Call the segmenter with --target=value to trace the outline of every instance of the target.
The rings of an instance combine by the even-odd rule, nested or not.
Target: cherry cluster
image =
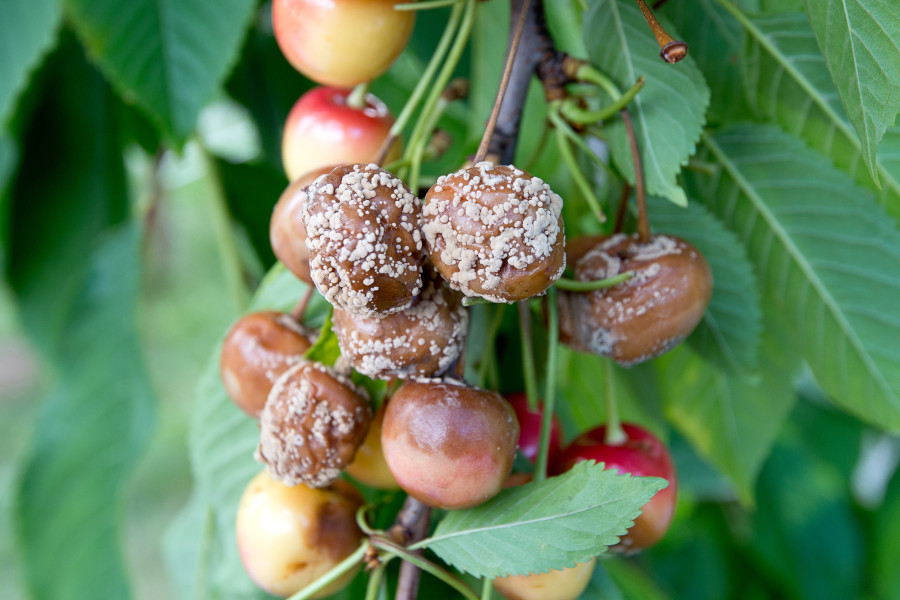
[[[461,380],[468,320],[465,297],[496,303],[520,302],[542,295],[562,277],[568,263],[576,281],[589,283],[626,274],[629,278],[614,287],[559,292],[560,339],[579,351],[601,354],[628,366],[658,356],[685,338],[700,320],[711,294],[711,272],[699,252],[684,240],[663,235],[588,237],[565,241],[561,199],[545,181],[513,166],[480,161],[438,178],[422,199],[399,178],[378,165],[398,153],[387,108],[370,93],[361,99],[348,89],[380,75],[401,52],[412,30],[414,11],[394,11],[393,0],[325,4],[311,0],[273,0],[274,33],[285,56],[301,73],[321,84],[298,100],[285,125],[282,150],[285,169],[291,181],[274,208],[269,232],[274,253],[292,274],[316,289],[333,307],[332,324],[342,355],[333,366],[305,358],[317,335],[302,325],[302,309],[290,314],[267,311],[245,315],[228,332],[221,352],[221,377],[228,394],[245,413],[259,420],[260,440],[255,458],[267,468],[248,485],[238,511],[237,530],[240,553],[247,572],[261,588],[284,597],[299,591],[354,552],[363,536],[355,518],[363,500],[356,489],[339,475],[345,471],[367,487],[401,489],[427,506],[454,511],[480,505],[506,486],[526,483],[529,477],[511,473],[517,449],[532,462],[537,455],[541,411],[529,410],[524,395],[506,398]],[[655,544],[668,527],[674,510],[676,479],[670,455],[659,440],[641,427],[624,425],[625,438],[611,444],[603,428],[584,433],[563,450],[559,425],[555,422],[549,446],[549,474],[563,473],[580,460],[595,460],[621,472],[667,478],[671,485],[653,497],[619,545],[628,552]],[[552,596],[526,595],[530,598],[576,598],[594,570],[592,561],[561,572],[497,579],[494,586],[508,598],[522,597],[527,589],[546,589]],[[351,379],[352,372],[389,382],[390,398],[375,412],[365,390]],[[315,597],[334,592],[342,579]]]

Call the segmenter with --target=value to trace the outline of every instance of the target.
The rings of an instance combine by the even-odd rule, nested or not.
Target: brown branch
[[[627,108],[623,108],[621,112],[621,116],[626,129],[633,161],[635,181],[635,188],[638,210],[638,235],[640,243],[646,243],[650,241],[651,234],[648,215],[643,167],[633,123]]]
[[[621,232],[624,226],[624,223],[627,212],[627,205],[631,190],[631,187],[626,180],[624,184],[619,203],[616,215],[616,218],[613,230],[613,234],[617,234]]]
[[[315,289],[314,285],[309,284],[305,293],[291,311],[290,315],[298,324],[302,324],[304,319],[305,314],[313,293]]]
[[[412,497],[408,496],[394,523],[388,532],[390,539],[399,545],[405,547],[424,538],[428,534],[430,515],[430,508]],[[421,572],[418,566],[404,560],[401,566],[395,600],[412,600],[416,598]],[[422,555],[424,551],[419,549],[416,554]]]

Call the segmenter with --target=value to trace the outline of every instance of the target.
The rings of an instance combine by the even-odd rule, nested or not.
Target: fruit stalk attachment
[[[655,17],[650,7],[646,4],[645,0],[637,0],[638,5],[644,17],[651,29],[661,49],[660,55],[663,60],[671,64],[677,63],[687,55],[688,47],[684,41],[676,40],[665,30]]]

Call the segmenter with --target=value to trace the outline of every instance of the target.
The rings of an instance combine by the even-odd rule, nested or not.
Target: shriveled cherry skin
[[[498,393],[453,382],[452,381],[410,381],[400,387],[389,402],[382,431],[382,445],[388,466],[402,489],[428,506],[446,509],[460,509],[475,506],[491,498],[501,490],[513,464],[519,431],[514,411]]]
[[[296,69],[318,83],[348,88],[373,79],[387,70],[406,45],[414,25],[415,11],[394,11],[395,0],[274,0],[272,7],[273,24],[276,39],[283,54]]]
[[[555,472],[566,472],[581,460],[591,460],[605,464],[605,468],[638,476],[660,477],[669,482],[668,486],[655,494],[642,508],[642,513],[635,520],[634,524],[614,549],[627,553],[649,547],[657,543],[667,531],[673,518],[677,496],[677,475],[670,453],[661,440],[644,428],[631,424],[622,424],[627,439],[621,445],[610,445],[605,442],[606,426],[600,426],[577,437],[560,455]]]
[[[329,165],[308,172],[296,179],[284,190],[274,208],[270,223],[270,240],[272,249],[276,257],[297,277],[308,284],[314,284],[310,275],[309,254],[306,244],[307,233],[302,216],[303,208],[307,200],[307,188],[319,176],[329,173],[337,165]]]
[[[526,393],[515,393],[505,396],[514,410],[520,427],[520,433],[518,445],[520,452],[530,461],[535,462],[539,449],[541,428],[543,416],[543,406],[533,411],[529,410]],[[548,456],[548,464],[552,464],[561,449],[561,440],[562,436],[560,422],[554,414],[551,423],[551,429]]]
[[[346,473],[364,485],[382,490],[397,490],[399,486],[390,471],[385,460],[381,442],[381,433],[387,404],[383,404],[376,413],[369,430],[362,444],[358,449],[352,463],[346,469]]]
[[[282,373],[302,359],[302,355],[312,344],[307,332],[288,315],[274,311],[263,311],[245,315],[234,324],[226,335],[220,356],[220,375],[227,393],[239,408],[254,418],[259,417],[273,384]]]
[[[321,87],[308,91],[294,105],[287,118],[282,137],[282,159],[284,168],[289,180],[293,181],[309,172],[326,166],[350,163],[369,163],[375,161],[394,121],[386,105],[372,94],[366,95],[366,105],[360,109],[347,104],[349,90]],[[398,157],[401,146],[398,142],[385,159],[388,163]]]
[[[273,479],[265,472],[260,472],[247,486],[239,504],[236,522],[237,543],[241,560],[248,575],[261,588],[274,595],[287,597],[303,589],[340,562],[358,548],[363,536],[356,523],[355,513],[363,503],[362,495],[348,482],[338,479],[330,487],[314,489],[301,484],[291,487]],[[352,572],[312,597],[319,598],[331,595],[348,583],[356,572]]]
[[[686,338],[699,323],[710,301],[712,292],[712,273],[706,260],[694,246],[675,236],[654,235],[648,243],[641,243],[636,236],[618,235],[603,240],[585,253],[574,265],[575,279],[586,281],[603,279],[629,271],[636,272],[631,279],[609,288],[583,293],[572,293],[567,296],[572,317],[561,319],[564,331],[573,326],[577,342],[591,352],[609,357],[626,366],[637,364],[665,353]],[[569,334],[567,330],[561,338],[568,339]]]

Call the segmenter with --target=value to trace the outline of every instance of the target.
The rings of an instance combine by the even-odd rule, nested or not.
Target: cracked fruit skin
[[[394,11],[395,0],[274,0],[272,6],[273,27],[277,43],[286,58],[299,72],[318,83],[347,89],[373,79],[385,72],[404,49],[412,32],[416,11]]]
[[[355,488],[346,481],[338,480],[326,488],[313,489],[301,484],[291,487],[273,479],[265,472],[260,472],[245,489],[238,508],[236,524],[237,541],[241,560],[247,573],[257,586],[274,595],[287,597],[303,589],[355,551],[361,543],[363,536],[356,523],[355,514],[364,501]],[[312,597],[319,598],[333,594],[349,582],[356,572],[352,571]]]
[[[408,382],[398,389],[388,404],[382,431],[382,445],[388,466],[402,489],[423,503],[436,508],[457,509],[473,507],[490,499],[501,490],[512,468],[519,432],[514,412],[507,402],[497,393],[450,381],[425,380]]]
[[[669,482],[668,486],[655,494],[642,508],[642,512],[635,520],[633,525],[613,549],[626,553],[637,551],[654,545],[663,537],[672,521],[677,497],[677,477],[674,464],[667,448],[656,436],[644,428],[630,424],[622,424],[627,439],[620,445],[610,445],[605,442],[606,426],[601,426],[580,435],[562,453],[557,464],[556,472],[566,472],[581,460],[592,460],[598,463],[605,463],[605,468],[637,476],[649,476],[662,478]]]
[[[366,95],[366,105],[360,108],[349,106],[346,101],[351,91],[327,87],[318,87],[307,92],[295,103],[287,118],[282,137],[282,162],[289,180],[293,181],[309,172],[331,165],[341,165],[351,163],[370,163],[376,159],[394,121],[385,104],[372,94]],[[388,163],[399,157],[400,142],[396,142],[384,161]]]

